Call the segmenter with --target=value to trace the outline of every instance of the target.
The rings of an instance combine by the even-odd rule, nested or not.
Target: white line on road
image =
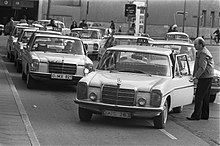
[[[169,137],[174,140],[178,139],[177,138],[165,130],[164,129],[160,129],[160,131]]]

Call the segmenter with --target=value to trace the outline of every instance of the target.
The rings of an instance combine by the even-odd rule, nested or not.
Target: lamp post
[[[200,12],[201,0],[199,0],[198,9],[197,22],[197,38],[199,36],[199,32],[200,18]]]
[[[185,22],[186,17],[185,19],[186,11],[186,0],[184,2],[184,8],[183,17],[183,21],[182,32],[184,32]]]
[[[148,0],[146,0],[145,7],[144,20],[144,34],[146,34],[146,27],[147,23],[148,11]]]
[[[50,10],[51,0],[48,0],[47,13],[47,19],[49,19],[50,15]]]

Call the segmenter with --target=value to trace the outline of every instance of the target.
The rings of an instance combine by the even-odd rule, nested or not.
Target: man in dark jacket
[[[203,38],[201,37],[195,38],[194,45],[197,51],[196,58],[194,66],[193,75],[191,79],[193,81],[195,81],[196,78],[198,80],[197,85],[195,96],[195,104],[194,111],[191,116],[192,117],[187,117],[188,120],[201,120],[199,119],[208,120],[209,118],[209,102],[211,85],[213,76],[214,76],[214,63],[213,58],[211,54],[207,48],[205,46],[205,42]]]

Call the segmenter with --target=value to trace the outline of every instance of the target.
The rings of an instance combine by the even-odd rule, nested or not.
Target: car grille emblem
[[[117,78],[117,85],[120,86],[122,81],[121,80],[120,78]]]

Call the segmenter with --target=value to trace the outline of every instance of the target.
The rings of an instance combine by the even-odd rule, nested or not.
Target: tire
[[[35,81],[31,76],[29,72],[28,71],[26,83],[27,85],[28,90],[29,89],[33,89],[35,82],[34,84]]]
[[[26,80],[27,79],[27,75],[23,72],[25,71],[22,71],[22,80]]]
[[[22,68],[21,64],[17,61],[16,62],[16,70],[19,74],[20,72],[21,74]]]
[[[78,111],[79,115],[80,122],[81,121],[85,121],[83,122],[87,121],[90,121],[92,117],[92,112],[86,109],[79,107]]]
[[[176,113],[181,113],[183,110],[183,106],[181,106],[173,108],[173,112]]]
[[[216,94],[210,94],[210,98],[209,101],[210,103],[214,103],[214,102],[216,98]]]
[[[11,53],[10,55],[10,59],[9,57],[11,63],[12,62],[14,61],[14,57]]]
[[[154,118],[154,127],[158,129],[163,129],[164,128],[168,118],[168,104],[167,99],[164,104],[164,109],[160,114],[160,115]]]

